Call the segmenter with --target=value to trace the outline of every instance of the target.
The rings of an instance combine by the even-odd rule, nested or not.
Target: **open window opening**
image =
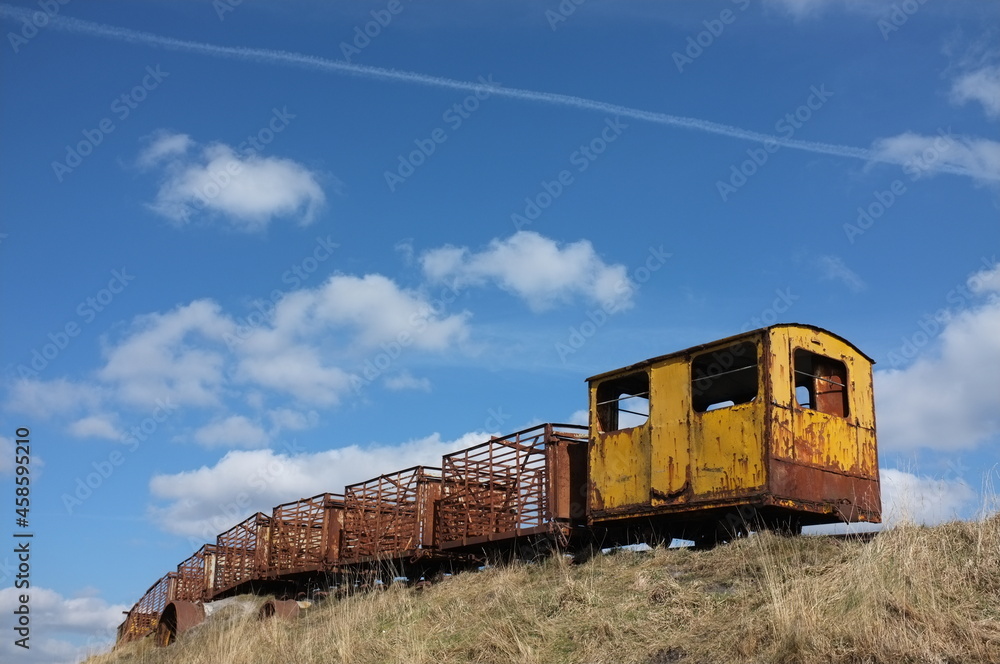
[[[705,412],[753,401],[757,397],[759,389],[757,347],[754,342],[743,342],[715,351],[697,356],[691,362],[692,389],[692,407],[695,412]]]
[[[847,369],[843,362],[802,349],[796,349],[794,353],[794,382],[796,403],[800,407],[842,417],[849,416],[849,405],[847,389]]]
[[[605,381],[597,386],[597,416],[601,431],[610,432],[643,425],[649,420],[649,374],[644,371]]]

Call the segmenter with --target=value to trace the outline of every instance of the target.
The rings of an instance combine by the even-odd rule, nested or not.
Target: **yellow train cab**
[[[652,359],[589,378],[590,425],[588,516],[591,526],[652,529],[663,536],[705,537],[723,525],[731,532],[753,525],[798,530],[803,525],[839,522],[880,522],[881,512],[872,379],[873,360],[844,338],[812,325],[778,324]]]

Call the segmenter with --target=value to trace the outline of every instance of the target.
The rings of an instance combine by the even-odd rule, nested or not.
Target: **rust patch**
[[[205,617],[203,604],[183,601],[176,601],[168,604],[165,608],[157,626],[155,640],[157,645],[163,647],[170,645],[185,632],[201,623]]]

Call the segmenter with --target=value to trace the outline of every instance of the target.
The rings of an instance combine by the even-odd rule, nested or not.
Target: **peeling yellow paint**
[[[709,504],[738,504],[741,499],[769,500],[770,505],[822,515],[848,514],[854,520],[878,520],[880,513],[871,360],[841,338],[812,326],[776,325],[590,378],[590,504],[592,520],[648,516],[694,509]],[[738,404],[698,413],[693,407],[692,360],[746,343],[757,350],[757,396],[741,398]],[[603,432],[597,414],[599,387],[608,381],[625,381],[643,371],[648,377],[650,405],[648,422],[635,428]],[[808,351],[820,361],[846,367],[847,397],[834,386],[820,398],[843,401],[846,417],[796,404],[795,349]],[[861,500],[857,495],[840,496],[835,493],[856,491],[859,486],[870,494]]]

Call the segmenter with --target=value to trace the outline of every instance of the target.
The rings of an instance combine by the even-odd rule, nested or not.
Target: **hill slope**
[[[931,528],[906,526],[886,531],[870,543],[815,537],[786,538],[765,534],[707,551],[661,548],[647,553],[619,552],[575,566],[555,557],[542,563],[460,574],[423,591],[400,587],[316,605],[297,620],[257,622],[256,614],[227,609],[171,646],[160,650],[147,641],[89,659],[87,664],[308,664],[351,663],[584,662],[688,663],[741,662],[1000,662],[1000,516],[976,523],[954,523]]]

